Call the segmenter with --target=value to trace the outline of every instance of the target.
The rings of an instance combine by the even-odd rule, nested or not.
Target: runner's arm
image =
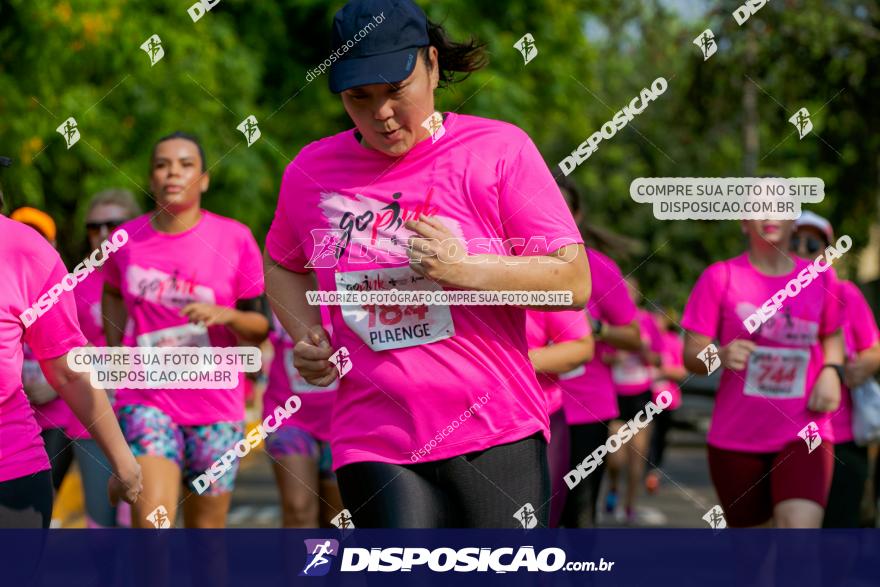
[[[529,357],[536,372],[543,373],[552,373],[559,374],[568,372],[593,359],[594,343],[591,335],[580,339],[567,341],[529,350]]]
[[[845,368],[847,384],[850,389],[857,387],[863,383],[880,369],[880,341],[872,346],[859,352],[852,360],[847,361]]]
[[[839,406],[841,398],[841,382],[839,376],[832,368],[822,368],[812,388],[808,404],[808,408],[816,412],[825,413],[836,410]],[[838,329],[834,332],[821,338],[823,354],[823,364],[843,365],[845,361],[845,353],[842,330]]]
[[[306,292],[319,290],[314,272],[298,273],[291,271],[276,263],[268,254],[264,252],[265,282],[266,292],[272,309],[287,332],[295,342],[303,339],[311,327],[322,327],[320,306],[307,304]]]
[[[127,311],[120,290],[105,281],[103,290],[101,311],[102,315],[103,327],[106,337],[107,345],[112,347],[121,346],[125,327],[128,317]]]
[[[641,347],[641,334],[637,319],[634,319],[631,323],[620,326],[614,326],[603,322],[602,329],[596,338],[599,341],[605,342],[620,350],[638,351]]]
[[[701,351],[713,341],[710,337],[685,330],[684,361],[685,368],[692,373],[705,376],[708,372],[706,365],[698,356]]]
[[[124,499],[130,503],[134,502],[141,490],[141,474],[140,469],[123,436],[105,391],[91,386],[88,373],[75,372],[69,368],[66,354],[56,358],[40,361],[41,368],[48,382],[69,406],[77,418],[88,430],[110,462],[113,472],[126,488]]]

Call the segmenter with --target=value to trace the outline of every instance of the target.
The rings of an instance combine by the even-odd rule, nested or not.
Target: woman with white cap
[[[852,426],[853,404],[850,392],[873,376],[880,368],[880,335],[874,315],[864,296],[856,285],[850,281],[840,280],[839,298],[844,308],[843,332],[847,358],[844,367],[845,380],[842,392],[840,407],[832,416],[835,463],[831,488],[824,518],[823,526],[827,528],[859,527],[861,520],[861,505],[869,468],[867,447],[855,444]],[[828,220],[810,211],[803,211],[795,223],[796,228],[791,240],[791,249],[800,256],[811,260],[823,255],[825,248],[835,242],[832,226]]]

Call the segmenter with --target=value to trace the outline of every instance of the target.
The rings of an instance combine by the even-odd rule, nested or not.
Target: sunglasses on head
[[[801,237],[796,235],[791,237],[791,247],[795,250],[799,249],[801,244],[802,238],[806,246],[806,249],[809,254],[815,254],[825,248],[824,242],[811,236]]]
[[[99,232],[102,227],[106,227],[109,232],[113,230],[125,222],[125,220],[120,219],[118,220],[109,220],[102,222],[87,222],[86,227],[87,231],[92,232]]]

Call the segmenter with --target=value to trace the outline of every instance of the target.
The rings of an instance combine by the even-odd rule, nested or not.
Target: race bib
[[[344,320],[349,328],[353,331],[374,351],[392,350],[436,342],[454,336],[455,330],[449,306],[435,305],[414,306],[408,305],[374,306],[342,305],[341,309]],[[418,275],[407,267],[336,273],[337,290],[341,292],[397,289],[401,291],[443,291],[440,286],[424,277]]]
[[[137,346],[146,347],[207,347],[211,346],[207,327],[199,324],[188,323],[184,325],[167,328],[142,334],[137,337]]]
[[[644,365],[638,355],[632,354],[627,354],[621,362],[615,363],[612,367],[612,377],[614,382],[619,385],[626,385],[630,386],[646,384],[651,381],[652,377],[649,368]]]
[[[806,349],[776,348],[759,346],[749,355],[744,391],[744,395],[767,397],[782,399],[804,397],[806,389],[806,375],[810,357],[810,352]]]
[[[300,374],[294,365],[294,355],[293,348],[289,348],[284,350],[283,359],[286,373],[291,385],[292,391],[296,393],[307,393],[330,392],[336,391],[339,386],[339,378],[326,387],[315,386],[308,383]]]

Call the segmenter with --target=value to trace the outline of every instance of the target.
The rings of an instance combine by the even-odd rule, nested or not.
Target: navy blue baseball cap
[[[347,89],[368,84],[385,83],[395,83],[406,79],[413,71],[417,62],[417,49],[429,45],[426,16],[423,10],[410,0],[350,0],[334,17],[332,36],[332,46],[342,57],[331,64],[329,76],[330,91],[337,94]]]

